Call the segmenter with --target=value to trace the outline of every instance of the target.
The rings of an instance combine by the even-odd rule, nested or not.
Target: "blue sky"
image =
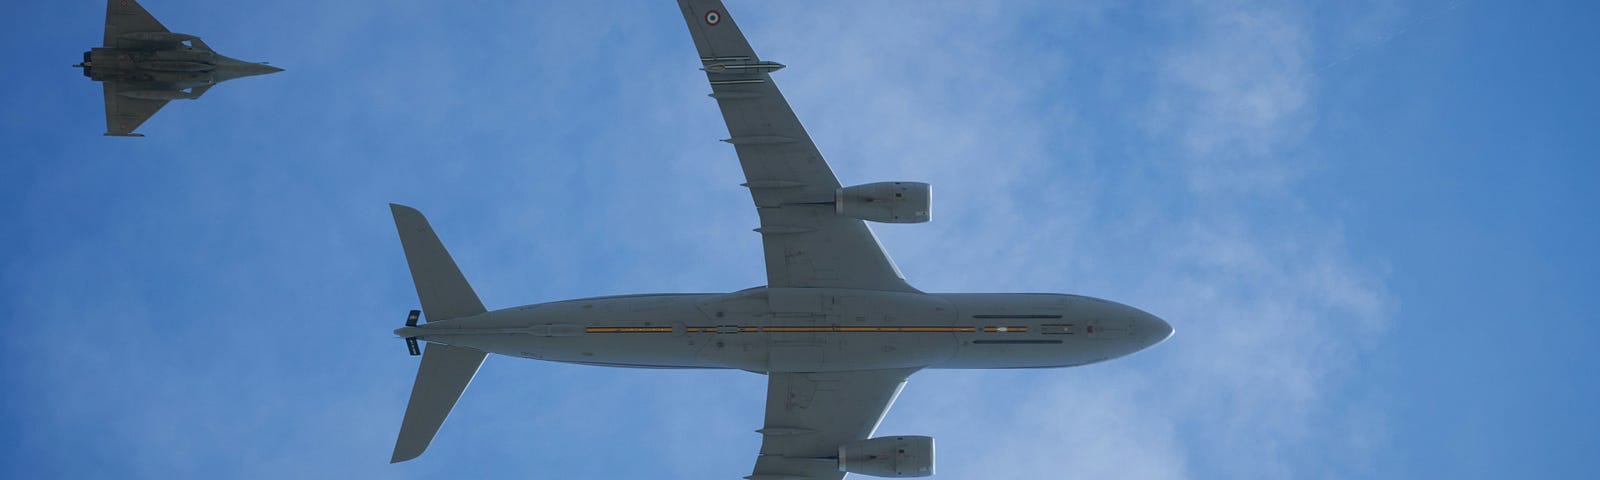
[[[1574,2],[1382,1],[1283,3],[1247,1],[734,2],[728,7],[763,57],[790,65],[775,78],[844,183],[913,179],[937,185],[935,221],[874,228],[912,283],[928,291],[1055,291],[1093,295],[1136,305],[1170,320],[1178,333],[1160,347],[1104,365],[1049,371],[928,371],[916,374],[879,432],[937,436],[941,478],[1593,478],[1600,469],[1595,355],[1600,229],[1595,219],[1600,86],[1595,7]],[[103,138],[100,88],[68,67],[101,38],[102,3],[13,2],[0,37],[14,47],[0,94],[0,310],[12,325],[3,337],[0,476],[15,478],[470,476],[554,478],[735,478],[748,474],[757,446],[765,379],[745,372],[617,370],[491,357],[427,454],[408,464],[386,464],[417,362],[390,333],[417,304],[385,203],[404,202],[425,211],[490,308],[613,293],[729,291],[762,283],[759,241],[739,170],[675,5],[665,0],[581,2],[211,2],[146,0],[156,17],[240,60],[269,60],[287,72],[227,83],[194,102],[175,102],[143,126],[144,139]]]

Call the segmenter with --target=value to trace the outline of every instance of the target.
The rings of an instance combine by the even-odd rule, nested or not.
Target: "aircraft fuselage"
[[[84,68],[84,75],[95,81],[108,82],[148,82],[169,85],[172,90],[214,85],[230,79],[276,72],[282,70],[263,64],[238,61],[211,51],[185,47],[165,49],[138,49],[94,48],[84,54],[84,62],[76,66]],[[188,98],[183,95],[175,95],[166,99],[179,98]]]
[[[930,294],[834,289],[760,287],[727,294],[670,294],[588,298],[523,306],[395,330],[398,335],[517,357],[594,365],[643,368],[725,368],[764,372],[810,372],[900,368],[1044,368],[1083,365],[1131,354],[1166,339],[1173,331],[1167,323],[1136,308],[1090,297],[1058,294]]]

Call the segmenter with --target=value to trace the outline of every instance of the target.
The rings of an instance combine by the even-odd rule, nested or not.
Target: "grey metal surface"
[[[484,360],[486,352],[479,349],[457,347],[439,342],[428,346],[424,351],[391,461],[398,462],[415,458],[425,450]],[[485,308],[425,218],[416,209],[391,203],[391,210],[421,304],[429,322],[485,314]],[[408,329],[415,329],[413,321],[408,320]]]
[[[772,310],[766,297],[774,290],[763,287],[727,294],[671,294],[581,299],[508,308],[469,317],[429,323],[396,334],[516,357],[583,364],[648,368],[727,368],[769,373],[799,373],[921,368],[947,369],[1056,368],[1082,365],[1128,355],[1165,340],[1173,331],[1163,320],[1133,307],[1090,297],[1060,294],[915,294],[837,289],[815,289],[820,307],[808,314]],[[1048,330],[1045,325],[1072,327]]]
[[[103,84],[106,124],[106,133],[113,136],[132,136],[134,131],[170,101],[165,99],[153,99],[133,98],[118,94],[127,90],[150,89],[167,89],[167,85],[157,84],[139,85],[132,82],[122,82],[108,81]]]
[[[121,48],[134,47],[136,42],[129,40],[119,40],[119,36],[123,34],[147,32],[171,32],[164,25],[135,0],[107,0],[107,8],[106,21],[102,46],[109,48]]]
[[[730,135],[726,141],[734,146],[759,215],[769,287],[828,287],[914,292],[864,221],[834,214],[833,198],[841,186],[769,74],[722,3],[717,0],[679,0],[680,5]]]
[[[483,362],[487,353],[477,350],[433,343],[425,348],[391,460],[391,464],[418,457],[428,446]]]
[[[871,437],[915,368],[901,369],[807,373],[770,373],[765,420],[762,430],[763,443],[752,475],[776,478],[799,477],[822,480],[843,478],[846,473],[839,471],[837,457],[839,445]]]
[[[426,321],[430,322],[471,316],[486,312],[485,308],[425,218],[416,210],[403,205],[391,204],[391,210]]]

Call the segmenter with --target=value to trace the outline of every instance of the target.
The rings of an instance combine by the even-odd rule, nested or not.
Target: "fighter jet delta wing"
[[[734,145],[759,215],[769,287],[817,287],[916,292],[907,282],[863,221],[835,213],[835,199],[842,187],[769,75],[784,65],[758,58],[720,0],[678,0],[685,18],[730,134],[726,142]]]
[[[167,104],[169,99],[133,98],[120,94],[126,91],[157,90],[170,90],[158,85],[144,85],[122,82],[103,82],[107,136],[141,137],[144,135],[131,133],[135,130]]]
[[[134,0],[108,0],[103,46],[107,48],[131,48],[148,45],[153,41],[137,39],[137,35],[131,37],[127,34],[154,33],[171,33],[166,27]],[[163,42],[158,41],[154,43],[179,43],[171,40]]]

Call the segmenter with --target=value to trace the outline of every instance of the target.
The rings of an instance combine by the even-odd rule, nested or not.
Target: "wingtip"
[[[392,464],[404,462],[417,458],[426,450],[427,445],[422,445],[422,449],[416,449],[414,445],[410,446],[397,443],[391,457],[390,462]]]
[[[417,209],[402,204],[390,203],[391,213],[397,223],[397,225],[401,223],[410,224],[418,224],[427,225],[426,217]]]

